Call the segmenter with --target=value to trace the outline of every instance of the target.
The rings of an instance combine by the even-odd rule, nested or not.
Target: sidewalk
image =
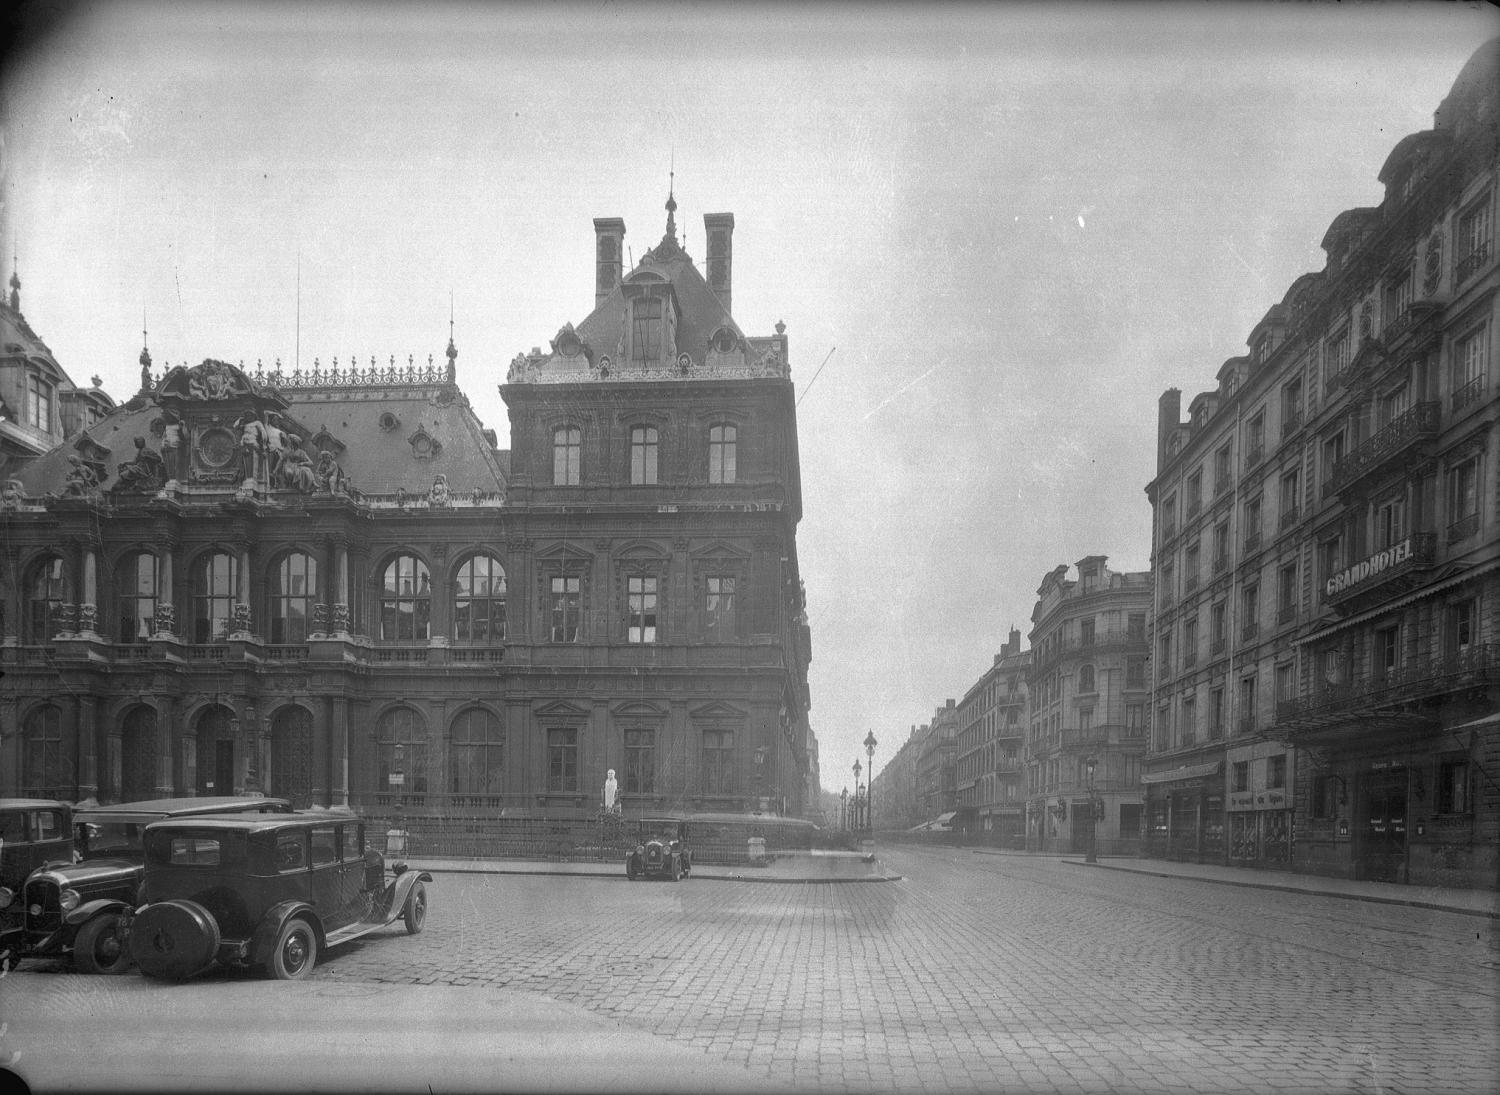
[[[898,881],[902,876],[891,872],[878,861],[868,862],[857,852],[816,851],[778,852],[765,866],[705,864],[695,862],[686,881],[699,880],[802,884],[876,882]],[[527,874],[569,875],[611,878],[626,882],[624,859],[578,859],[565,861],[412,856],[410,866],[435,872],[454,873]]]
[[[1493,891],[1405,885],[1397,883],[1360,881],[1270,869],[1246,868],[1131,857],[1101,857],[1096,864],[1088,864],[1074,855],[1054,856],[1071,866],[1120,871],[1163,877],[1186,878],[1208,883],[1284,891],[1319,896],[1407,906],[1500,919],[1500,895]],[[1022,855],[1041,854],[973,848],[975,854]]]

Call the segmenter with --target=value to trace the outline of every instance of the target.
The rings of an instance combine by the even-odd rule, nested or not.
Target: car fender
[[[433,882],[432,874],[424,870],[407,870],[391,882],[387,888],[384,905],[386,923],[392,922],[402,914],[408,896],[413,887],[419,882]]]
[[[298,917],[308,920],[312,927],[320,950],[325,944],[325,934],[323,925],[314,908],[305,901],[289,900],[275,905],[264,914],[254,930],[249,953],[249,960],[255,964],[263,964],[268,961],[275,947],[281,931],[288,920]]]
[[[113,913],[122,915],[128,919],[133,909],[133,905],[116,899],[105,899],[101,898],[83,904],[64,915],[64,925],[79,927],[101,913]]]

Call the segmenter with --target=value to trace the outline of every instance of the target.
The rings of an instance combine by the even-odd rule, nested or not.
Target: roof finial
[[[21,284],[18,274],[18,257],[13,249],[13,273],[9,283],[11,287],[10,302],[10,307],[19,313],[20,309],[20,303],[19,292]]]
[[[665,205],[668,215],[666,227],[666,233],[668,237],[675,239],[676,232],[674,215],[677,207],[674,196],[675,182],[675,152],[673,152],[673,164],[669,172],[669,196]]]
[[[152,385],[151,373],[150,368],[152,361],[147,345],[147,334],[146,311],[143,306],[143,347],[138,360],[141,366],[141,391],[148,391]]]
[[[453,292],[450,288],[450,338],[446,350],[446,356],[448,360],[447,373],[447,379],[451,384],[456,378],[456,359],[458,355],[453,336],[454,328],[454,315]]]

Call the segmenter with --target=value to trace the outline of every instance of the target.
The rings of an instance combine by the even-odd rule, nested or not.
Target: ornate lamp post
[[[849,794],[847,786],[841,790],[840,801],[840,822],[841,828],[847,830],[849,826],[848,811],[848,796]]]
[[[1085,762],[1089,816],[1089,831],[1085,862],[1091,864],[1097,862],[1096,849],[1098,812],[1095,800],[1095,772],[1097,764],[1096,756],[1091,755],[1086,758]]]
[[[858,828],[862,827],[859,807],[860,803],[860,779],[862,767],[857,758],[853,765],[854,780],[855,788],[855,815],[853,827]]]
[[[869,731],[863,743],[867,752],[869,780],[867,798],[867,821],[866,828],[873,831],[873,753],[878,743],[872,731]]]

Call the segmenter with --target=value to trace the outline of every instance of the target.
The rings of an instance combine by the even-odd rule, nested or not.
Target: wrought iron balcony
[[[1202,497],[1193,497],[1187,502],[1186,513],[1189,517],[1196,515],[1202,510]]]
[[[1184,594],[1192,594],[1199,587],[1200,581],[1199,575],[1195,572],[1187,575],[1184,580]]]
[[[1263,443],[1256,444],[1247,451],[1244,458],[1244,470],[1248,472],[1260,463],[1264,456],[1265,449]]]
[[[1243,548],[1245,553],[1251,553],[1259,550],[1262,543],[1262,533],[1258,530],[1248,533],[1244,540]]]
[[[1446,539],[1448,544],[1455,544],[1475,534],[1479,528],[1480,518],[1477,512],[1448,525]]]
[[[1259,620],[1253,620],[1243,625],[1241,632],[1241,640],[1247,642],[1256,639],[1259,633]]]
[[[1225,637],[1221,635],[1211,639],[1210,646],[1210,651],[1211,655],[1220,655],[1226,650],[1227,641]]]
[[[1279,518],[1278,527],[1278,531],[1284,531],[1296,524],[1300,517],[1300,509],[1297,505],[1293,504],[1282,511]]]
[[[1281,435],[1284,440],[1300,429],[1303,419],[1302,411],[1298,409],[1292,409],[1286,413],[1282,423]]]
[[[1485,263],[1488,259],[1490,250],[1490,242],[1486,241],[1473,248],[1455,267],[1454,281],[1455,286],[1461,284],[1476,273]]]
[[[1373,590],[1397,593],[1412,584],[1414,578],[1431,567],[1435,559],[1436,537],[1434,533],[1417,533],[1333,574],[1325,575],[1322,596],[1323,603],[1336,606]]]
[[[1298,612],[1298,606],[1294,603],[1280,605],[1277,614],[1277,624],[1282,625],[1291,622],[1297,618]]]
[[[1455,414],[1482,400],[1485,389],[1485,379],[1481,376],[1470,381],[1455,391],[1452,395],[1452,409]]]
[[[1217,555],[1212,559],[1212,570],[1215,575],[1221,574],[1229,569],[1230,563],[1230,556],[1226,553]]]
[[[1229,491],[1233,484],[1233,478],[1227,473],[1218,475],[1214,487],[1214,495],[1217,497]]]
[[[1456,692],[1500,684],[1500,644],[1474,644],[1464,650],[1416,658],[1392,670],[1352,675],[1347,681],[1323,684],[1310,695],[1278,702],[1276,709],[1276,729],[1290,733],[1340,729],[1355,734],[1364,732],[1359,717],[1393,716],[1418,711]]]
[[[1338,461],[1328,484],[1335,491],[1345,488],[1422,441],[1436,437],[1440,422],[1440,404],[1434,401],[1420,403],[1385,426]]]

